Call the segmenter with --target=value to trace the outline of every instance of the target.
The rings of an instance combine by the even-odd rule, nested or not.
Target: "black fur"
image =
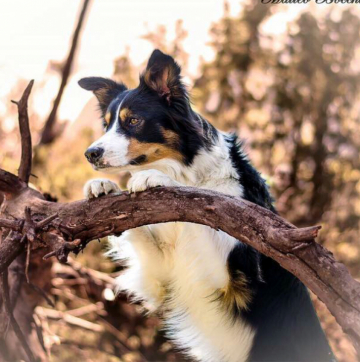
[[[269,192],[265,181],[260,174],[251,164],[242,150],[242,143],[238,139],[236,135],[232,135],[227,138],[232,163],[237,172],[240,177],[240,182],[244,190],[244,199],[248,200],[261,206],[269,209],[274,212],[276,212],[273,206],[273,200]]]
[[[97,98],[99,102],[99,107],[101,111],[103,118],[112,100],[127,89],[125,85],[121,83],[118,83],[110,79],[103,78],[99,77],[88,77],[80,80],[78,83],[82,88],[93,92]]]
[[[239,271],[245,274],[253,294],[253,298],[246,311],[234,310],[235,314],[240,315],[246,319],[257,331],[249,362],[282,361],[322,362],[335,360],[320,324],[314,309],[306,287],[294,276],[289,272],[281,267],[277,262],[259,253],[251,247],[245,244],[240,243],[229,255],[228,264],[230,274],[235,275]],[[236,136],[228,137],[228,146],[230,150],[232,162],[240,177],[240,182],[243,186],[245,199],[276,212],[266,182],[247,159],[244,154]]]

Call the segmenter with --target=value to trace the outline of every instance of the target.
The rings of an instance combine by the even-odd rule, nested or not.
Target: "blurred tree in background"
[[[360,171],[359,104],[360,74],[359,69],[360,19],[349,10],[344,10],[339,18],[334,17],[334,8],[321,17],[317,17],[311,12],[305,12],[295,22],[290,24],[282,46],[274,52],[274,40],[261,34],[261,24],[271,16],[271,8],[249,3],[239,18],[231,18],[225,11],[225,17],[211,29],[216,56],[213,62],[203,65],[202,75],[196,80],[194,92],[197,106],[221,129],[236,131],[247,138],[247,146],[255,164],[268,178],[280,214],[298,226],[320,223],[325,226],[318,240],[335,252],[336,256],[347,265],[355,276],[360,277],[359,259],[360,255],[359,227],[360,223]],[[327,317],[328,329],[335,328],[333,322]],[[349,361],[349,355],[338,352],[338,356]],[[324,322],[326,317],[323,311]]]
[[[360,136],[360,98],[360,19],[350,7],[340,11],[331,6],[327,12],[318,15],[309,9],[288,25],[286,33],[280,37],[271,37],[263,31],[264,25],[282,11],[282,6],[265,6],[259,2],[247,1],[238,16],[230,16],[229,6],[225,3],[223,19],[212,25],[210,31],[215,57],[211,62],[202,62],[199,76],[194,79],[191,91],[195,108],[217,127],[226,131],[235,131],[246,140],[245,148],[254,164],[266,177],[276,200],[276,206],[280,214],[298,226],[321,224],[323,229],[318,240],[335,253],[336,258],[345,263],[355,277],[360,278],[360,196]],[[48,328],[54,336],[50,340],[54,360],[61,361],[88,358],[89,343],[97,346],[98,359],[102,361],[136,360],[136,350],[150,360],[181,360],[167,341],[154,332],[160,328],[157,318],[142,319],[138,306],[129,306],[122,295],[118,301],[105,293],[105,286],[96,293],[74,282],[85,278],[78,270],[76,278],[70,271],[55,267],[54,275],[64,277],[66,283],[53,285],[52,292],[56,300],[56,308],[63,311],[80,307],[88,298],[95,303],[102,303],[101,312],[88,314],[87,319],[96,323],[101,318],[106,319],[107,327],[102,333],[94,332],[87,347],[70,350],[64,355],[58,340],[70,342],[73,327],[51,324]],[[37,186],[65,200],[80,198],[82,186],[88,178],[100,176],[93,172],[83,157],[84,150],[101,132],[100,122],[89,122],[95,118],[95,102],[91,101],[84,109],[77,122],[67,126],[64,133],[54,145],[41,151],[41,162],[34,172],[39,178],[31,181]],[[143,37],[155,46],[174,56],[187,74],[188,55],[182,46],[187,34],[180,20],[176,25],[176,38],[169,43],[166,29],[161,26]],[[315,301],[323,325],[340,362],[356,361],[350,343],[320,302]],[[4,118],[0,124],[0,140],[5,151],[0,158],[3,167],[13,171],[19,156],[17,133]],[[102,255],[102,247],[95,243],[77,260],[90,270],[111,273],[119,271]],[[130,86],[136,86],[139,69],[133,65],[128,52],[114,60],[114,78],[123,81]],[[40,118],[33,114],[32,125],[34,134],[41,129]],[[10,98],[17,99],[19,90],[15,89]],[[127,341],[125,346],[118,341],[120,337]],[[117,336],[111,326],[124,337]],[[66,278],[74,281],[67,284]]]

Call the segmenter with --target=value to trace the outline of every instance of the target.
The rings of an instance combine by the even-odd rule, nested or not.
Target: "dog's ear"
[[[180,97],[186,95],[186,90],[181,80],[181,68],[172,57],[161,52],[160,50],[156,49],[151,55],[145,71],[142,76],[141,80],[151,89],[157,92],[159,96],[165,98],[169,104],[177,97]]]
[[[99,77],[89,77],[85,78],[82,78],[78,83],[83,89],[87,90],[92,91],[98,100],[100,108],[104,116],[109,105],[111,101],[121,93],[127,89],[125,85],[121,83],[118,83],[110,79],[103,78]]]

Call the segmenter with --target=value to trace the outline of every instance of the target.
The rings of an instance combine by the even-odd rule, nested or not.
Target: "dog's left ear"
[[[92,91],[98,100],[101,112],[104,116],[111,101],[115,98],[121,93],[127,89],[125,85],[121,83],[118,83],[110,79],[98,77],[89,77],[85,78],[82,78],[78,83],[83,89],[87,90]]]
[[[165,98],[171,105],[171,101],[178,97],[184,96],[186,93],[185,87],[181,81],[181,68],[172,57],[161,52],[160,50],[156,49],[152,53],[148,62],[147,67],[142,77],[142,79],[149,88],[157,92],[159,96]]]

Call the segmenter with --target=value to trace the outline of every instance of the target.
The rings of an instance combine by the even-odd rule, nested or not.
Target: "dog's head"
[[[171,56],[166,55],[159,50],[155,50],[150,57],[145,72],[141,75],[138,87],[134,89],[128,89],[124,84],[115,82],[109,79],[95,77],[83,78],[78,82],[81,87],[94,93],[98,100],[104,124],[105,134],[87,149],[85,156],[95,169],[104,171],[131,170],[139,166],[144,167],[164,159],[171,159],[186,165],[191,164],[193,158],[204,143],[199,117],[192,111],[185,87],[181,80],[180,67]]]

